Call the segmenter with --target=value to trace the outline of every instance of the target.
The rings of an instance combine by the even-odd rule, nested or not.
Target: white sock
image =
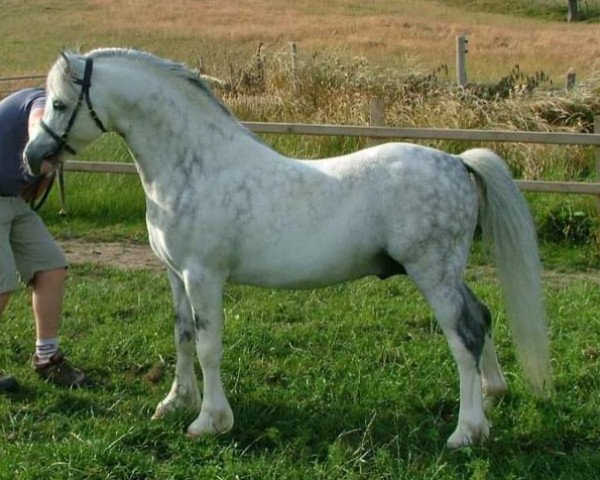
[[[44,363],[50,360],[51,357],[58,352],[58,345],[59,343],[57,338],[53,338],[49,339],[40,339],[36,340],[36,352],[37,362]]]

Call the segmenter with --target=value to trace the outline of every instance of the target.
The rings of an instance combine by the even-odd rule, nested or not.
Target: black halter
[[[85,67],[83,79],[73,79],[75,83],[81,86],[81,88],[77,102],[65,129],[60,135],[50,128],[44,121],[40,121],[41,126],[52,138],[58,142],[54,155],[58,154],[62,148],[75,155],[77,151],[67,144],[68,135],[75,121],[80,108],[84,99],[85,100],[90,114],[95,123],[102,132],[108,132],[102,123],[93,108],[90,97],[91,78],[93,66],[93,59],[87,58],[85,62]]]

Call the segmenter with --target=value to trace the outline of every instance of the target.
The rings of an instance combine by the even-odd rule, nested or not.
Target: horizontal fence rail
[[[46,75],[26,75],[24,76],[0,77],[0,100],[7,96],[22,88],[40,85],[46,77]]]
[[[282,123],[241,122],[255,133],[290,134],[328,136],[353,136],[383,138],[395,138],[441,140],[457,140],[526,143],[579,145],[595,145],[600,147],[600,134],[514,131],[504,130],[439,129],[435,128],[406,128],[354,126]]]
[[[241,122],[254,133],[330,136],[351,136],[394,139],[451,140],[549,144],[595,146],[600,152],[600,134],[514,131],[502,130],[473,130],[425,128],[403,128],[309,124],[284,123]],[[516,180],[518,187],[524,191],[552,193],[595,195],[600,196],[600,183]],[[65,171],[100,173],[137,173],[135,165],[128,163],[81,161],[68,161],[65,165]]]
[[[28,75],[24,76],[4,77],[0,77],[0,82],[10,82],[14,81],[31,80],[37,80],[46,79],[47,75]]]
[[[600,195],[600,183],[561,182],[557,181],[544,181],[516,180],[515,181],[521,191],[572,194]],[[130,174],[136,174],[137,170],[134,164],[129,163],[78,161],[67,161],[65,164],[65,171],[93,173]]]

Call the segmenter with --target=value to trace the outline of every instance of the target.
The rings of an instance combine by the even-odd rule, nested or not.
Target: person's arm
[[[35,108],[30,111],[28,122],[28,134],[30,138],[35,128],[38,124],[42,118],[44,113],[44,108]]]
[[[29,137],[31,137],[35,129],[43,117],[44,112],[44,108],[37,107],[39,108],[33,108],[30,112],[28,122],[28,133]],[[51,162],[43,161],[40,170],[41,175],[46,175],[50,173],[55,169]]]
[[[21,197],[28,201],[29,201],[35,196],[36,201],[45,192],[48,187],[51,180],[51,176],[47,174],[52,173],[53,167],[50,162],[43,161],[42,163],[40,176],[36,177],[21,189]],[[44,108],[36,108],[31,110],[28,120],[28,134],[30,137],[43,116]]]

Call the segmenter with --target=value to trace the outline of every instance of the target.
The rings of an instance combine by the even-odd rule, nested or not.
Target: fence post
[[[385,126],[385,104],[383,98],[378,96],[371,99],[370,105],[369,120],[369,126],[374,127],[380,126]],[[382,139],[369,138],[367,142],[369,146],[374,146],[383,143]]]
[[[291,83],[292,91],[297,92],[297,46],[295,42],[288,42],[290,49],[290,60],[291,58],[290,71]]]
[[[566,76],[565,89],[567,90],[571,90],[575,87],[576,79],[576,74],[574,70],[570,69],[569,70]]]
[[[461,87],[465,87],[467,83],[466,62],[466,54],[468,53],[467,46],[468,40],[466,34],[462,34],[456,37],[456,66],[457,84]]]
[[[596,198],[597,227],[596,238],[597,245],[600,246],[600,194]],[[596,145],[595,148],[596,177],[596,181],[600,182],[600,145]],[[600,134],[600,115],[596,115],[594,118],[594,134]]]
[[[263,42],[259,42],[255,56],[255,66],[257,75],[257,79],[261,90],[265,90],[265,81],[266,77],[265,72],[265,66],[266,58],[264,52],[264,46]]]
[[[567,21],[570,22],[575,21],[575,22],[579,20],[579,9],[578,0],[568,0],[568,6]]]

